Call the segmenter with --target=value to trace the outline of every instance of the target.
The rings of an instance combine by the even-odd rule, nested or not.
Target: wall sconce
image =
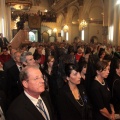
[[[54,28],[53,31],[55,34],[57,32],[57,28]]]
[[[66,24],[63,28],[64,32],[68,32],[69,28]]]
[[[49,35],[50,37],[52,34],[52,30],[50,28],[47,32]]]
[[[81,30],[81,27],[83,29],[88,26],[86,25],[88,24],[84,19],[80,22],[79,26]]]

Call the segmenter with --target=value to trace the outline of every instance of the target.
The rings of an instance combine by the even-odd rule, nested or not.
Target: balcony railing
[[[23,4],[31,6],[32,4],[32,0],[6,0],[6,4],[12,6],[10,5]]]

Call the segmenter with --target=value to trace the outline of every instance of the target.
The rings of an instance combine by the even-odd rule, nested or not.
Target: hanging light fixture
[[[65,25],[63,28],[64,32],[68,32],[69,28],[68,25]]]
[[[83,28],[87,27],[87,23],[88,24],[84,19],[80,22],[80,28],[85,29]]]

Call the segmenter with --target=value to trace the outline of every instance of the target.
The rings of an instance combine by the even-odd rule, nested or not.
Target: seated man
[[[54,120],[52,109],[52,108],[49,95],[48,94],[46,90],[45,92],[45,86],[42,73],[41,72],[38,67],[39,66],[27,66],[21,71],[20,75],[20,79],[22,84],[24,88],[24,92],[19,96],[15,100],[11,105],[9,108],[6,116],[7,120]]]

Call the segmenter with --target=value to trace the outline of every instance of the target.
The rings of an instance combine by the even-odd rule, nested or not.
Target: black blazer
[[[45,120],[41,113],[39,111],[27,96],[23,93],[22,93],[11,105],[7,112],[6,119],[9,120]],[[53,113],[51,109],[51,104],[49,96],[47,92],[45,90],[45,92],[41,94],[41,96],[48,110],[50,116],[50,120],[54,120],[53,115]]]
[[[7,70],[5,74],[6,74],[6,82],[7,88],[6,92],[7,96],[7,103],[9,107],[9,103],[10,105],[12,101],[23,92],[23,88],[20,81],[19,77],[19,73],[20,73],[18,68],[16,64],[15,63],[12,67]]]
[[[84,99],[85,95],[87,97],[85,92],[84,87],[79,85],[78,88],[81,96],[84,102],[84,106],[79,105],[77,101],[75,99],[67,83],[58,93],[58,111],[60,119],[61,120],[88,120],[88,118],[85,117],[88,117],[86,113],[85,112],[86,107],[87,103],[85,103]],[[89,118],[89,120],[91,120],[91,118]],[[86,99],[87,101],[87,98]]]
[[[11,59],[4,63],[3,66],[4,71],[6,71],[14,65],[16,64],[13,58],[11,58]]]

